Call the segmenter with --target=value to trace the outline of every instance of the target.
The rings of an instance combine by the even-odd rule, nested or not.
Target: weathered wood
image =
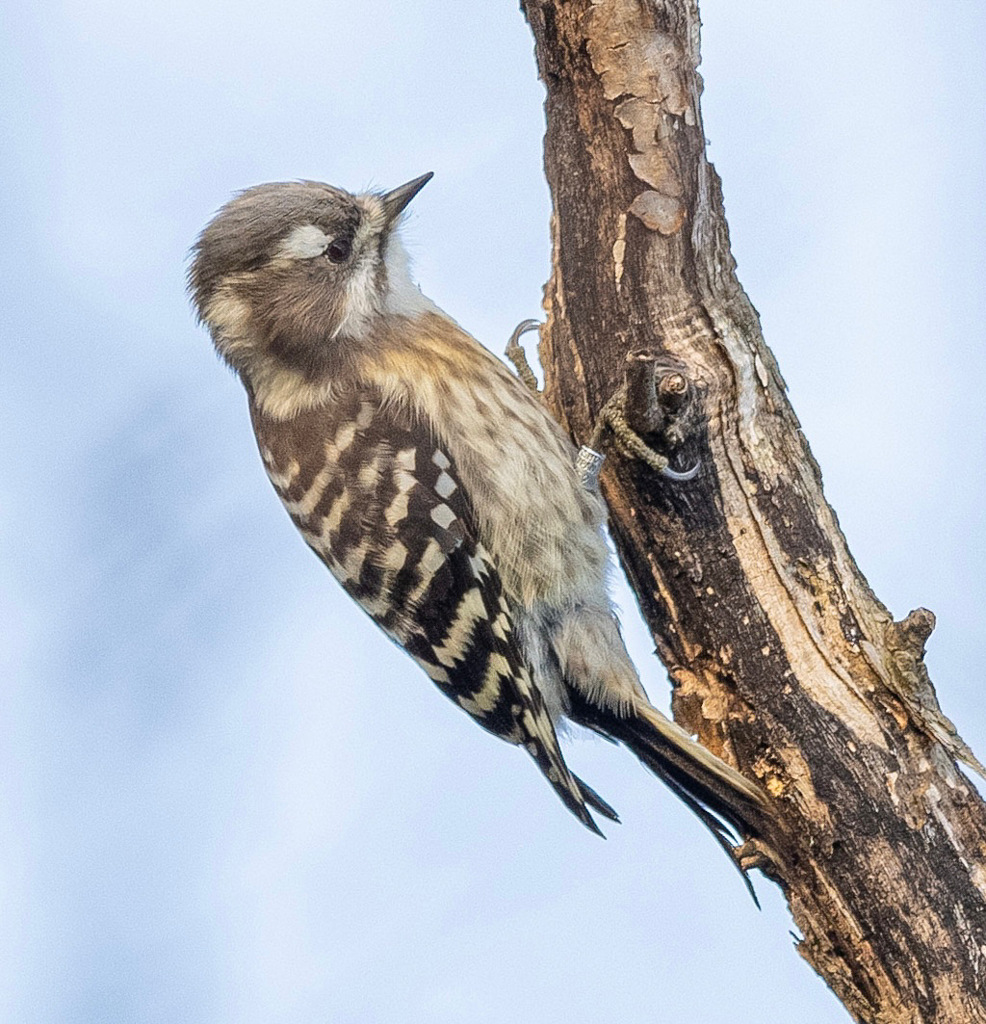
[[[697,412],[687,422],[676,465],[702,460],[702,473],[689,483],[669,482],[641,463],[610,457],[602,474],[615,542],[674,686],[674,714],[713,750],[760,782],[774,796],[778,821],[761,845],[803,937],[798,949],[860,1022],[986,1022],[986,807],[955,763],[979,764],[941,713],[921,659],[934,616],[920,609],[896,624],[868,586],[848,550],[753,307],[735,277],[717,174],[707,160],[699,104],[699,18],[696,0],[524,0],[547,96],[546,170],[553,197],[553,274],[544,294],[548,319],[540,344],[549,403],[580,444],[590,438],[598,411],[624,382],[626,354],[648,349],[684,368]]]

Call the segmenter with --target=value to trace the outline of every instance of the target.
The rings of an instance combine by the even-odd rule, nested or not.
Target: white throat
[[[419,287],[411,278],[409,256],[398,233],[395,228],[388,241],[385,263],[387,271],[388,286],[385,302],[386,311],[395,315],[415,316],[425,312],[439,312],[438,307],[422,293]]]

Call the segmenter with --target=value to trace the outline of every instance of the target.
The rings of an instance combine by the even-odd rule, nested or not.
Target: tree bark
[[[671,481],[641,462],[611,453],[601,476],[614,541],[674,686],[673,709],[678,720],[772,795],[776,818],[756,844],[765,871],[782,887],[801,935],[797,948],[860,1022],[986,1022],[986,807],[955,762],[982,768],[940,711],[922,658],[935,618],[922,608],[896,623],[872,592],[849,552],[753,307],[735,277],[718,176],[707,160],[699,103],[699,14],[696,0],[523,0],[547,94],[546,172],[553,198],[553,273],[544,293],[547,316],[540,347],[548,402],[578,444],[588,442],[601,407],[627,382],[628,419],[681,468],[699,459],[701,471],[692,481]],[[664,427],[648,418],[639,358],[626,362],[628,353],[652,352],[670,394],[687,378],[690,400],[682,411],[666,403]]]

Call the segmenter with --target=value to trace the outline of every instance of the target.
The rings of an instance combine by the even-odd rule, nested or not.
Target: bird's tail
[[[757,835],[767,807],[767,798],[760,788],[693,739],[685,730],[649,705],[643,705],[622,721],[624,725],[623,735],[613,737],[621,740],[656,774],[692,807],[696,801],[726,823],[738,835]]]
[[[733,847],[745,836],[759,836],[768,813],[767,797],[760,788],[691,738],[685,730],[649,705],[640,702],[625,715],[596,706],[573,709],[572,717],[577,721],[624,744],[697,815],[736,864]],[[756,902],[756,896],[745,873],[740,869],[747,887]]]

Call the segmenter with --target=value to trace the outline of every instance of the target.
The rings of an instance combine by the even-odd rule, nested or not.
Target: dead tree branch
[[[920,609],[897,624],[871,591],[846,546],[753,307],[735,277],[718,177],[706,158],[699,100],[699,18],[696,0],[524,0],[547,96],[546,170],[553,197],[553,273],[544,297],[548,318],[541,347],[549,403],[578,443],[589,441],[601,409],[622,387],[626,421],[681,467],[700,461],[702,470],[690,481],[672,481],[639,459],[609,457],[601,477],[617,547],[673,683],[675,715],[714,751],[757,780],[776,800],[777,826],[753,854],[783,889],[803,939],[798,949],[860,1022],[986,1022],[986,808],[955,762],[981,767],[939,709],[922,657],[934,616]],[[652,362],[665,366],[662,377],[644,373]]]

